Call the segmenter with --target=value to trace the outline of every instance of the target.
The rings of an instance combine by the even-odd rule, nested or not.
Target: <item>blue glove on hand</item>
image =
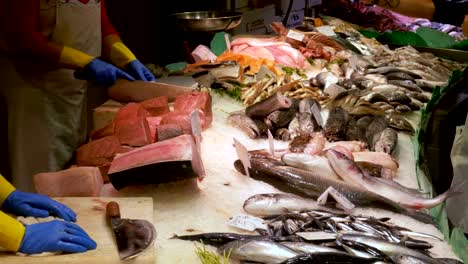
[[[75,72],[75,76],[77,79],[88,80],[93,80],[102,85],[106,85],[106,86],[114,84],[118,78],[122,78],[131,81],[136,80],[133,77],[121,70],[111,64],[105,62],[99,59],[95,58],[80,72]]]
[[[23,192],[15,190],[7,197],[3,203],[2,208],[11,213],[21,216],[47,217],[51,214],[59,217],[67,221],[76,221],[76,214],[68,207],[63,204],[51,199],[48,197],[43,195]]]
[[[126,68],[126,72],[127,72],[135,78],[135,79],[145,81],[155,81],[156,79],[146,66],[145,66],[138,60],[134,60],[128,64]]]
[[[25,234],[18,251],[27,254],[35,254],[45,252],[55,252],[60,251],[70,253],[80,253],[89,250],[95,249],[97,245],[95,241],[91,239],[83,229],[74,223],[66,222],[57,220],[49,222],[34,224],[26,226]]]

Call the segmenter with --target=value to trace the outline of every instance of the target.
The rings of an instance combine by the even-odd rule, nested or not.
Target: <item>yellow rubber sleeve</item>
[[[18,251],[25,233],[25,226],[15,219],[8,215],[0,211],[0,247],[1,247],[7,250],[16,252]]]
[[[15,187],[10,184],[4,177],[0,175],[0,206],[2,205],[5,200],[15,189]]]
[[[95,58],[85,53],[70,47],[64,46],[61,52],[59,62],[60,65],[66,68],[75,69],[82,69],[94,59]]]
[[[103,46],[104,53],[113,64],[120,68],[124,68],[129,63],[136,60],[136,56],[129,50],[121,40],[119,36],[113,34],[105,37],[103,42],[104,48]]]

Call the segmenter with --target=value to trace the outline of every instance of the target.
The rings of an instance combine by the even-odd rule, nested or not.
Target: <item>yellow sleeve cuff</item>
[[[120,68],[125,68],[126,65],[136,59],[135,55],[124,45],[118,36],[114,35],[108,35],[104,40],[104,50],[111,62],[115,65]]]
[[[0,247],[1,247],[7,250],[16,252],[18,251],[25,233],[25,227],[20,222],[6,214],[0,211]]]
[[[92,61],[95,58],[85,53],[75,49],[65,46],[64,46],[61,52],[59,61],[60,65],[61,65],[67,68],[76,69],[82,69]]]
[[[15,189],[15,187],[10,184],[4,177],[0,175],[0,205],[2,205],[5,200]]]

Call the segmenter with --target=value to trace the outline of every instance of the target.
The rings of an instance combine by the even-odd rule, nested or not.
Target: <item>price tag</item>
[[[315,29],[319,32],[327,36],[336,36],[336,32],[335,34],[334,29],[336,27],[330,26],[322,26],[320,27],[316,27]]]
[[[293,30],[289,30],[287,34],[287,37],[293,39],[300,41],[304,41],[303,40],[305,36],[305,35],[297,31]]]
[[[256,229],[266,229],[266,225],[263,223],[263,219],[243,214],[240,214],[233,217],[229,220],[227,224],[234,227],[249,231],[253,231]]]

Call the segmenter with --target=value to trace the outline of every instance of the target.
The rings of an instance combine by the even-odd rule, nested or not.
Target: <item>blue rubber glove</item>
[[[73,223],[56,220],[50,222],[34,224],[26,226],[25,234],[18,251],[27,254],[35,254],[45,252],[55,252],[60,251],[70,253],[79,253],[94,249],[97,247],[96,242],[90,238],[86,232],[79,226]]]
[[[130,75],[111,64],[105,62],[99,59],[95,58],[87,65],[85,67],[82,71],[75,72],[75,77],[78,79],[94,81],[102,85],[113,85],[117,80],[119,78],[125,79],[131,81],[136,80]]]
[[[50,215],[57,216],[67,221],[76,221],[76,214],[68,207],[63,204],[56,201],[48,197],[43,195],[23,192],[15,190],[7,197],[3,203],[2,207],[4,210],[19,216],[47,217]]]
[[[138,80],[147,81],[156,81],[156,79],[146,66],[145,66],[138,60],[134,60],[128,64],[126,68],[126,72],[127,72],[136,79]]]

